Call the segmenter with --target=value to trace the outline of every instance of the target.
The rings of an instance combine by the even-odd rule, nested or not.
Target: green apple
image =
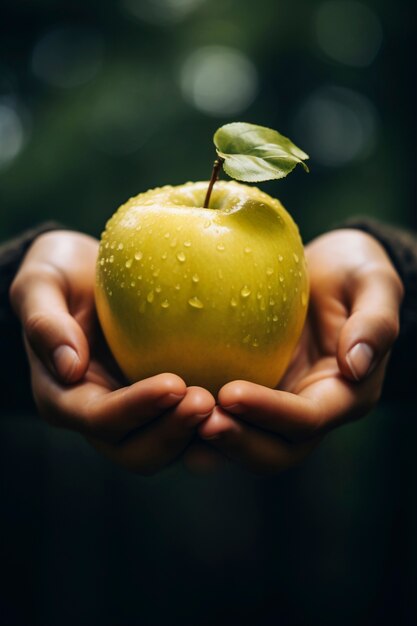
[[[98,316],[109,347],[122,370],[132,382],[164,372],[175,372],[189,385],[203,386],[215,394],[229,380],[244,379],[272,387],[278,383],[288,365],[305,321],[308,297],[308,280],[302,242],[296,224],[278,201],[256,188],[232,181],[216,183],[221,167],[233,178],[247,182],[283,178],[299,164],[309,171],[303,160],[309,157],[288,139],[272,129],[240,122],[226,125],[216,131],[214,138],[218,158],[215,162],[210,182],[189,183],[176,187],[168,186],[148,191],[129,200],[110,219],[102,236],[97,265],[96,300]]]
[[[97,268],[96,302],[99,319],[107,341],[116,360],[128,379],[134,381],[164,372],[177,373],[189,385],[200,385],[214,393],[229,380],[243,379],[274,387],[285,372],[301,333],[305,319],[308,299],[308,280],[302,242],[296,224],[279,202],[257,188],[230,181],[217,183],[211,191],[210,208],[204,208],[208,182],[200,182],[154,189],[138,195],[119,208],[107,224],[101,240]]]

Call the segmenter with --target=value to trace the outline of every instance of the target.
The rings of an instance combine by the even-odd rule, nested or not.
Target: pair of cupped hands
[[[54,231],[39,236],[28,250],[10,290],[11,302],[22,324],[25,345],[30,365],[33,395],[41,416],[49,423],[81,432],[94,447],[118,464],[144,475],[156,472],[181,457],[193,469],[206,467],[222,456],[258,473],[275,473],[298,463],[314,449],[328,431],[348,421],[362,417],[374,406],[380,397],[389,353],[399,331],[399,311],[403,293],[402,283],[384,249],[373,237],[358,230],[340,229],[322,235],[305,247],[310,283],[310,301],[306,324],[287,373],[276,390],[245,381],[228,382],[215,398],[204,388],[190,387],[174,373],[165,373],[131,384],[126,383],[108,351],[97,320],[94,301],[95,269],[98,241],[86,235],[69,231]]]

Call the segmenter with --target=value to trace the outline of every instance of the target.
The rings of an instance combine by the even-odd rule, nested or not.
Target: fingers
[[[298,394],[271,389],[245,381],[235,381],[227,384],[219,392],[218,401],[221,408],[229,414],[252,426],[283,437],[286,441],[297,442],[321,436],[338,425],[365,415],[377,401],[381,391],[385,362],[380,365],[369,378],[360,385],[349,382],[340,375],[335,359],[328,359],[320,366],[312,370],[305,380],[305,384]],[[221,426],[211,417],[203,427],[204,436],[217,436],[217,430]]]
[[[296,445],[284,441],[278,436],[254,427],[227,413],[217,406],[210,417],[199,427],[198,432],[201,438],[208,442],[217,450],[223,453],[230,459],[240,464],[251,471],[262,474],[274,474],[289,468],[301,462],[314,448],[318,444],[319,439]]]
[[[13,284],[10,297],[13,305],[21,321],[26,339],[31,348],[47,369],[63,383],[73,383],[81,379],[85,373],[89,360],[89,349],[87,340],[81,328],[75,319],[70,315],[66,298],[65,287],[57,274],[50,270],[46,270],[32,274],[25,273]]]
[[[387,264],[386,267],[367,268],[365,271],[358,273],[348,286],[348,294],[351,300],[351,314],[341,330],[337,350],[338,363],[341,371],[348,379],[360,381],[370,374],[378,365],[389,351],[398,335],[399,331],[399,312],[403,291],[402,284],[394,269]]]
[[[220,391],[218,397],[219,406],[227,412],[255,426],[285,437],[311,437],[318,428],[320,422],[316,405],[309,399],[288,392],[272,389],[246,381],[235,381],[225,385]],[[210,420],[210,424],[204,424],[205,432],[209,432],[209,427],[213,428],[216,435],[214,420]]]
[[[197,387],[189,387],[183,399],[176,407],[167,412],[163,416],[144,427],[133,433],[118,445],[110,445],[100,442],[92,441],[94,446],[107,457],[130,470],[143,475],[152,474],[174,461],[185,449],[193,438],[196,427],[204,421],[212,413],[215,403],[214,399],[208,391]]]
[[[113,391],[106,387],[87,380],[77,385],[66,387],[58,384],[41,365],[35,361],[37,357],[31,354],[32,385],[35,399],[41,414],[46,420],[56,426],[68,428],[78,431],[85,435],[109,441],[119,441],[129,432],[155,419],[182,400],[186,393],[185,381],[173,374],[162,374]]]

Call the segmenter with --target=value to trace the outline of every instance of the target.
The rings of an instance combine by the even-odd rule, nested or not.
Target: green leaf
[[[308,168],[304,161],[309,158],[307,154],[294,145],[291,140],[272,129],[248,123],[237,122],[225,125],[219,128],[214,135],[214,142],[218,156],[224,160],[223,167],[228,175],[237,180],[247,182],[258,182],[286,177],[299,163],[308,172]]]

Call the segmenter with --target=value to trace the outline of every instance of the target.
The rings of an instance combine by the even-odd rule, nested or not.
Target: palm
[[[337,295],[317,289],[312,285],[308,315],[304,329],[295,353],[284,378],[279,385],[280,389],[297,394],[301,393],[311,386],[317,387],[325,379],[327,385],[333,379],[335,386],[340,380],[340,372],[337,361],[337,347],[340,330],[348,317],[348,312],[342,303],[337,300]]]

